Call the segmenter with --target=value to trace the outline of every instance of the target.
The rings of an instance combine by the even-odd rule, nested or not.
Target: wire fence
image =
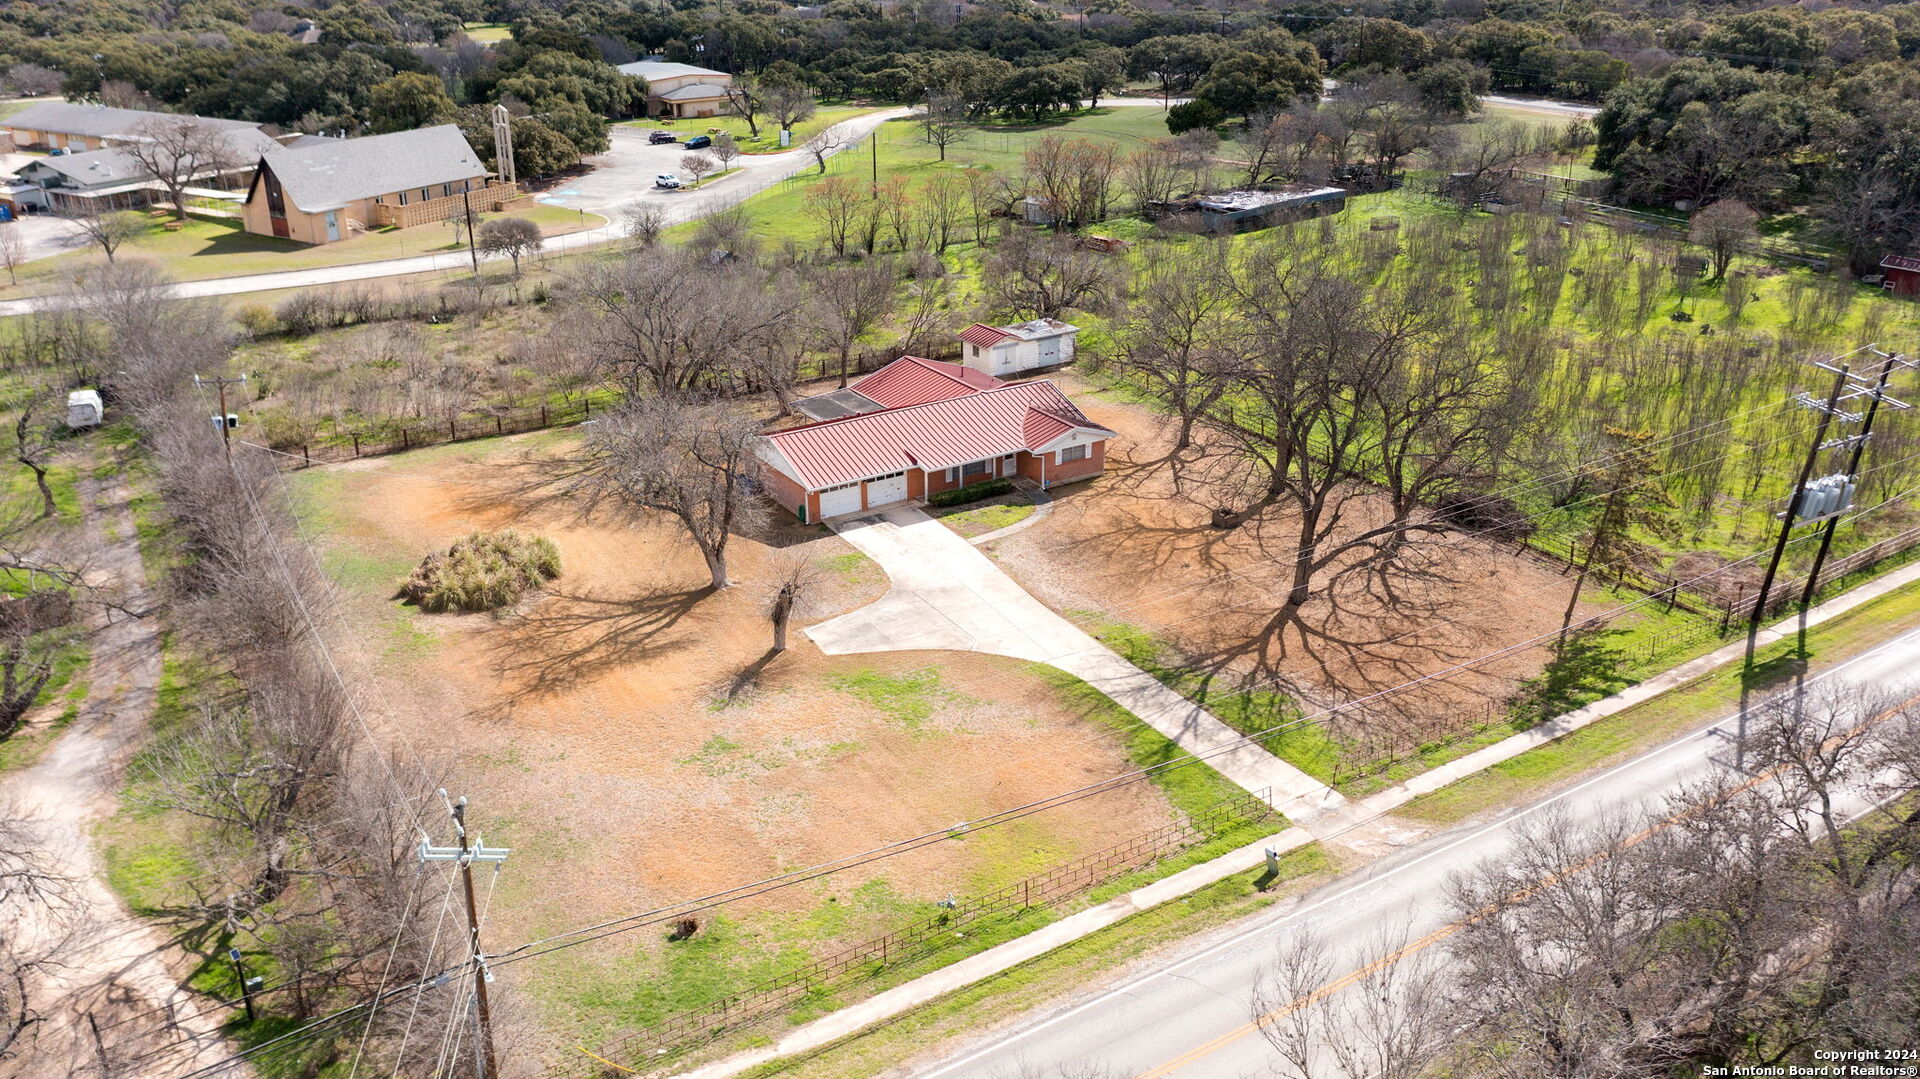
[[[1440,753],[1499,729],[1522,730],[1552,717],[1516,709],[1514,702],[1486,697],[1479,706],[1443,715],[1421,714],[1418,723],[1356,722],[1347,725],[1343,758],[1363,762],[1348,768],[1342,782],[1383,774],[1414,758]],[[1701,652],[1703,645],[1716,646],[1741,632],[1753,617],[1758,589],[1741,586],[1731,601],[1690,595],[1693,607],[1675,597],[1684,594],[1670,578],[1617,582],[1667,602],[1667,611],[1679,607],[1705,616],[1700,620],[1644,634],[1608,648],[1615,672],[1655,671]],[[1912,528],[1848,554],[1827,560],[1815,599],[1829,597],[1854,585],[1859,577],[1888,568],[1888,563],[1909,561],[1920,549],[1920,528]],[[1778,617],[1799,602],[1807,580],[1804,575],[1784,574],[1776,578],[1761,618]],[[1604,630],[1631,611],[1618,607],[1569,625],[1569,635],[1582,635]],[[1560,557],[1532,546],[1537,554]]]
[[[325,439],[296,443],[280,441],[270,447],[281,452],[281,464],[294,469],[384,455],[432,446],[576,425],[587,422],[617,406],[623,395],[615,391],[602,391],[535,405],[493,408],[450,415],[444,418],[378,422]],[[904,354],[900,349],[853,352],[843,368],[848,378],[872,372]],[[797,366],[797,382],[835,378],[844,373],[837,355],[803,358]],[[707,388],[724,396],[741,396],[766,390],[763,384],[729,372],[714,376]],[[938,360],[958,360],[961,346],[953,343],[913,350],[916,355]]]
[[[953,901],[940,914],[823,958],[698,1009],[679,1013],[651,1026],[618,1037],[602,1045],[597,1055],[611,1061],[626,1059],[646,1064],[777,1014],[807,998],[874,977],[962,940],[960,928],[992,917],[1052,905],[1083,894],[1107,882],[1152,865],[1235,826],[1275,817],[1266,791],[1235,795],[1184,819],[983,895]]]

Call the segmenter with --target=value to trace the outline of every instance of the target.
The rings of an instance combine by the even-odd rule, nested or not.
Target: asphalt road
[[[1515,822],[1561,807],[1578,823],[1654,807],[1687,783],[1727,773],[1735,720],[1731,716],[1489,823],[1472,823],[1428,838],[1236,930],[1117,985],[982,1036],[956,1054],[911,1073],[919,1079],[1002,1079],[1017,1075],[1053,1078],[1062,1067],[1100,1065],[1115,1075],[1217,1079],[1267,1076],[1268,1046],[1249,1025],[1251,991],[1277,944],[1299,934],[1315,934],[1331,950],[1334,982],[1381,952],[1382,937],[1418,941],[1448,923],[1443,887],[1451,876],[1510,853]],[[1903,635],[1817,676],[1873,685],[1915,687],[1920,681],[1920,630]]]

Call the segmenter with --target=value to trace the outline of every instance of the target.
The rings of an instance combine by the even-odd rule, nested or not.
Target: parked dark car
[[[711,146],[712,140],[708,135],[701,134],[691,137],[684,144],[687,149],[692,150],[705,148]]]
[[[649,133],[649,144],[655,144],[672,143],[677,141],[677,135],[673,132],[661,130],[656,130]]]

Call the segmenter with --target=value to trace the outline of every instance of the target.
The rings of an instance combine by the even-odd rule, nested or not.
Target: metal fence
[[[1184,850],[1231,826],[1274,816],[1265,791],[1234,796],[1182,820],[986,894],[956,901],[940,914],[821,959],[700,1008],[678,1014],[652,1026],[623,1035],[600,1046],[598,1055],[610,1061],[635,1060],[644,1063],[705,1041],[777,1013],[819,991],[867,979],[893,967],[922,958],[957,940],[959,928],[986,918],[1060,902]]]

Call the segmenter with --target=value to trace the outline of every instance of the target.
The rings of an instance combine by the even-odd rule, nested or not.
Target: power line
[[[957,836],[1028,817],[1187,766],[1329,716],[1338,708],[1255,732],[1213,749],[1180,757],[958,825],[735,888],[544,937],[487,957],[493,967],[503,967],[703,910],[745,900],[920,849]],[[352,1005],[180,1079],[206,1079],[226,1064],[246,1059],[292,1040],[309,1041],[385,999],[442,985],[462,974],[462,967],[449,967],[405,985],[383,990],[375,998]],[[1757,554],[1681,583],[1694,583],[1734,569],[1758,558]],[[1364,703],[1426,680],[1420,679],[1341,706]],[[1658,600],[1655,596],[1621,607],[1620,613]],[[1880,509],[1877,505],[1848,518],[1854,520]],[[1479,663],[1509,651],[1505,649],[1471,662]],[[1556,635],[1551,632],[1524,644],[1530,645]]]

